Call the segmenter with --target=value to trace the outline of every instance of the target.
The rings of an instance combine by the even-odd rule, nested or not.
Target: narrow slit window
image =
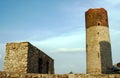
[[[99,52],[98,54],[98,59],[99,57]]]
[[[98,23],[98,26],[100,26],[100,23]]]

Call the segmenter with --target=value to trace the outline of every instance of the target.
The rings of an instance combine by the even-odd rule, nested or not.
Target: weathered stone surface
[[[103,8],[97,8],[95,9],[89,9],[89,10],[85,12],[86,24],[86,28],[88,28],[94,26],[104,26],[108,27],[108,20],[107,11]]]
[[[90,73],[99,74],[103,73],[107,72],[106,73],[110,71],[112,67],[112,62],[111,47],[109,34],[109,30],[108,28],[103,26],[104,27],[97,26],[93,26],[95,27],[91,27],[87,29],[86,33],[87,33],[86,39],[87,47],[86,45],[87,53],[87,71]],[[100,32],[99,33],[99,34],[96,33]]]
[[[43,52],[37,48],[33,46],[33,45],[28,42],[23,42],[19,43],[7,43],[6,48],[6,55],[4,65],[4,71],[8,72],[12,72],[27,73],[46,73],[53,74],[54,72],[54,60]]]
[[[12,73],[4,72],[0,72],[0,78],[120,78],[120,74],[100,74],[94,75],[96,74],[92,75],[94,74],[60,74],[62,75],[58,74],[40,74],[26,73]]]

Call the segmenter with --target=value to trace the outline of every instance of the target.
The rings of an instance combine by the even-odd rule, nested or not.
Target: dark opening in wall
[[[98,26],[100,26],[100,23],[98,23]]]
[[[106,21],[107,22],[108,22],[107,18]]]
[[[12,47],[12,49],[16,49],[16,47]]]
[[[88,46],[88,44],[86,44],[86,49]]]
[[[43,62],[42,58],[39,58],[38,63],[38,73],[42,73],[42,66]]]
[[[49,73],[49,62],[47,60],[46,67],[46,73]]]
[[[117,66],[120,67],[120,63],[117,63]]]
[[[91,18],[91,15],[89,15],[89,18]]]

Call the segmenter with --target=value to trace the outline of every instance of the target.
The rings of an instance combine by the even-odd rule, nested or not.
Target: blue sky
[[[85,73],[86,71],[86,53],[85,43],[86,45],[85,38],[85,17],[84,13],[90,8],[101,8],[101,7],[105,8],[108,12],[109,22],[110,34],[111,38],[112,50],[113,64],[120,62],[120,56],[119,58],[120,52],[120,47],[119,49],[120,44],[119,37],[120,33],[120,29],[119,24],[120,18],[120,1],[118,0],[114,1],[106,0],[99,1],[101,0],[50,0],[0,0],[0,70],[3,70],[3,66],[5,53],[5,44],[8,42],[21,42],[28,41],[46,53],[53,58],[54,58],[55,62],[55,73],[61,73],[59,74],[66,73],[70,73],[68,72],[72,71],[75,73]]]

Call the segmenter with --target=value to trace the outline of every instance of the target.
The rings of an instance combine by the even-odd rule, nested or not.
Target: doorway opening
[[[42,58],[39,58],[38,63],[38,73],[42,73],[42,66],[43,62]]]

